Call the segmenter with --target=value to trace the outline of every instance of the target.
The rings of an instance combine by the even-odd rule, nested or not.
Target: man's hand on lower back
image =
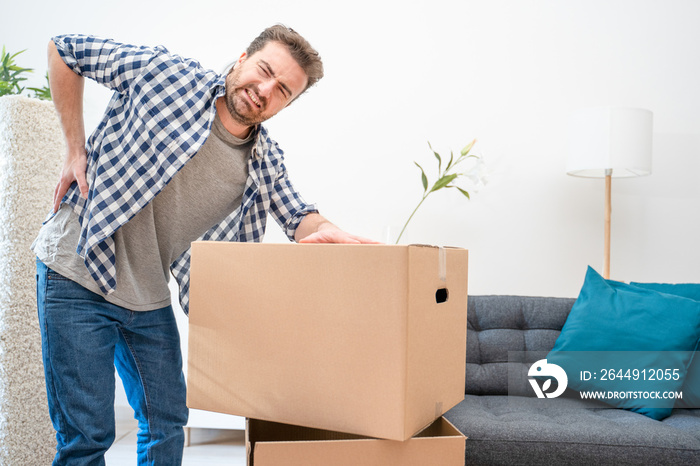
[[[67,156],[58,182],[54,192],[53,201],[53,208],[54,214],[58,209],[62,199],[69,189],[73,182],[77,182],[82,196],[87,200],[88,194],[88,185],[86,181],[86,177],[87,157],[84,151],[72,157]]]

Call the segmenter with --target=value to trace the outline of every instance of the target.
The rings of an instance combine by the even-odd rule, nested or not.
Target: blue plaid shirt
[[[88,163],[87,176],[89,187],[88,200],[82,198],[75,182],[63,199],[79,214],[82,227],[77,251],[84,259],[88,271],[106,295],[117,287],[113,233],[149,203],[196,153],[208,137],[215,114],[215,100],[225,94],[225,76],[203,69],[198,62],[171,54],[163,47],[135,47],[89,36],[65,35],[52,38],[62,59],[75,73],[94,80],[115,91],[102,120],[86,143]],[[204,234],[199,240],[258,242],[262,240],[269,211],[292,241],[297,227],[306,214],[317,211],[315,206],[306,204],[290,183],[283,161],[283,153],[261,124],[255,128],[253,153],[249,161],[249,176],[245,187],[241,206]],[[184,311],[188,313],[189,268],[190,253],[188,249],[169,268],[180,285],[180,300]]]

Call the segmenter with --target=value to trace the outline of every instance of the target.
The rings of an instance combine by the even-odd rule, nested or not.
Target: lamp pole
[[[605,211],[604,254],[604,261],[603,276],[606,280],[610,278],[610,262],[611,228],[611,193],[612,169],[605,169]]]

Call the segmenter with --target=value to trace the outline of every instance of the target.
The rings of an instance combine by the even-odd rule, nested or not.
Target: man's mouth
[[[245,91],[253,103],[259,108],[261,108],[261,103],[260,101],[255,94],[251,89],[245,89]]]

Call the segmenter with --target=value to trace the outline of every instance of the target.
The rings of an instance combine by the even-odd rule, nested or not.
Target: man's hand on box
[[[304,217],[297,228],[295,235],[296,240],[300,243],[332,243],[355,244],[379,244],[379,242],[348,233],[342,230],[317,213],[311,213]]]
[[[310,234],[299,241],[299,243],[332,243],[355,244],[380,244],[379,242],[366,238],[354,235],[343,231],[339,229],[326,229]]]

